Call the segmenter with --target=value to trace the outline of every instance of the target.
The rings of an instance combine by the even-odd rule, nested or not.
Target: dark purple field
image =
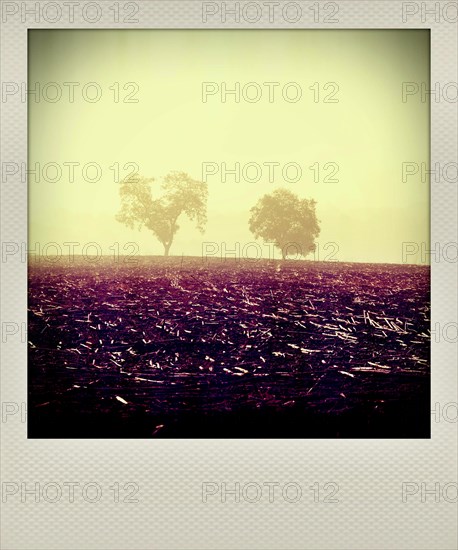
[[[29,263],[28,341],[29,438],[362,438],[424,438],[430,436],[430,269],[421,266],[292,261],[264,261],[145,257],[128,264],[123,259],[88,262],[81,259]]]

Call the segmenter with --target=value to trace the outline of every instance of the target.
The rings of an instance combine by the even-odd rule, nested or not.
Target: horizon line
[[[232,257],[212,256],[202,256],[179,254],[169,254],[167,257],[162,254],[139,254],[134,256],[127,254],[116,254],[115,258],[113,254],[102,254],[98,256],[90,259],[85,259],[89,263],[95,263],[101,259],[110,259],[116,262],[118,258],[130,258],[133,264],[135,259],[144,258],[178,259],[189,258],[195,258],[200,260],[235,261],[247,261],[252,263],[261,262],[303,262],[325,264],[357,264],[380,265],[389,265],[404,266],[408,265],[420,267],[431,267],[431,263],[422,263],[377,261],[379,262],[348,260],[316,260],[305,258],[296,259],[290,258],[283,259],[279,258]],[[90,255],[76,254],[63,254],[59,255],[46,255],[47,258],[90,258]],[[27,252],[27,257],[46,257],[43,255]],[[58,262],[47,262],[52,264]]]

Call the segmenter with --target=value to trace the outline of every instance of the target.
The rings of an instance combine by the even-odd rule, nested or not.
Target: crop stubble
[[[430,268],[419,266],[286,261],[265,261],[143,257],[135,263],[109,260],[87,262],[80,258],[52,263],[29,262],[28,342],[29,384],[29,437],[277,437],[429,437],[430,341]]]

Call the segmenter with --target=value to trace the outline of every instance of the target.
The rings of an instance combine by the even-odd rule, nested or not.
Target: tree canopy
[[[284,260],[289,254],[299,254],[304,257],[316,249],[315,240],[319,236],[320,230],[315,210],[316,202],[312,199],[302,199],[287,189],[281,188],[269,194],[264,195],[250,211],[249,228],[256,238],[261,238],[266,242],[272,242],[281,252]]]
[[[164,255],[168,256],[175,235],[179,229],[178,219],[183,214],[196,224],[197,229],[203,233],[206,222],[206,209],[208,192],[206,183],[192,179],[188,174],[183,172],[173,171],[166,176],[161,185],[154,186],[156,179],[143,177],[137,174],[123,180],[120,185],[121,208],[116,217],[117,221],[131,228],[137,227],[139,231],[143,227],[150,229],[164,247]],[[163,193],[157,198],[153,198],[153,187]]]

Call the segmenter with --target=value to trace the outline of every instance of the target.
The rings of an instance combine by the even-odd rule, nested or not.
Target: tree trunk
[[[168,243],[164,244],[164,256],[167,257],[169,256],[169,252],[171,245],[171,243]]]

